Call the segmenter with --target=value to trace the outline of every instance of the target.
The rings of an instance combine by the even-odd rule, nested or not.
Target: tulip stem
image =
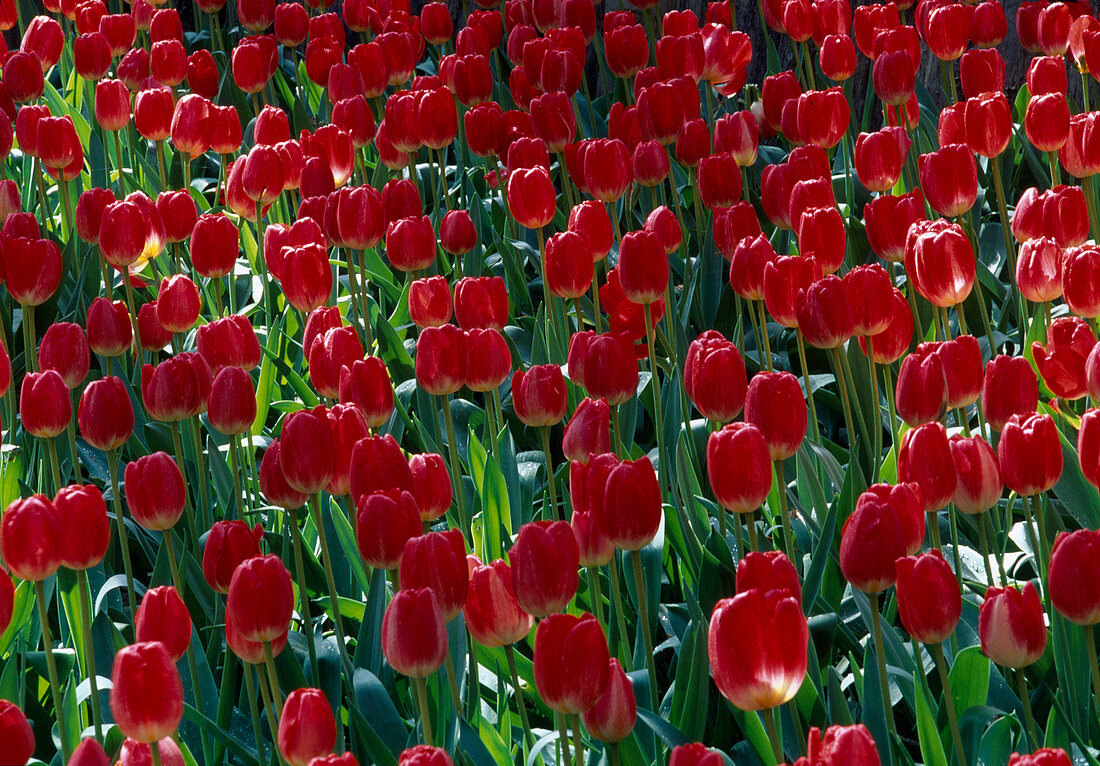
[[[775,717],[777,711],[773,708],[770,708],[759,711],[760,718],[763,720],[772,748],[774,757],[777,763],[782,763],[784,759],[782,744],[778,732]]]
[[[35,580],[34,587],[42,637],[45,649],[50,687],[53,698],[62,754],[62,762],[69,762],[69,739],[67,729],[66,717],[63,712],[60,682],[53,648],[46,603],[45,590],[41,580]]]
[[[171,426],[176,462],[182,476],[186,477],[187,473],[178,421],[172,421]],[[184,514],[193,545],[198,552],[199,537],[191,504],[190,493],[185,492],[185,509]]]
[[[71,455],[72,467],[72,471],[76,484],[83,485],[82,473],[80,467],[80,461],[75,438],[75,433],[74,418],[69,421],[67,428],[67,435]],[[74,417],[79,408],[73,407]]]
[[[550,498],[550,513],[544,515],[550,520],[562,520],[563,516],[559,512],[554,467],[551,453],[549,437],[549,427],[543,427],[539,429],[541,445],[544,453]]]
[[[658,701],[657,678],[649,608],[642,568],[641,551],[635,550],[630,552],[638,603],[638,617],[646,654],[651,712],[658,712]]]
[[[164,147],[162,139],[155,142],[159,169],[161,180],[161,191],[166,190],[168,186],[166,166]]]
[[[610,407],[610,417],[614,439],[612,446],[615,451],[617,456],[621,458],[626,454],[625,446],[621,437],[619,405],[614,405]]]
[[[190,427],[194,444],[197,476],[202,507],[201,511],[204,527],[208,529],[213,525],[209,499],[209,485],[206,474],[204,454],[201,437],[199,419],[197,414],[190,418]]]
[[[38,369],[38,362],[37,345],[35,327],[35,311],[34,307],[21,303],[23,334],[24,332],[25,357],[29,362],[29,372],[36,372]]]
[[[528,715],[521,691],[519,676],[515,660],[514,645],[510,644],[504,646],[517,707],[523,728],[525,740],[529,752],[534,747],[535,739],[530,724]],[[541,755],[537,758],[541,766],[542,761]]]
[[[650,383],[653,397],[654,415],[654,429],[656,433],[658,445],[658,476],[663,502],[666,486],[671,493],[672,485],[672,478],[671,471],[667,470],[668,458],[664,436],[664,422],[662,414],[661,396],[655,350],[654,323],[652,317],[652,303],[645,303],[643,307],[644,318],[648,351],[648,358],[651,376]]]
[[[286,509],[288,524],[291,528],[299,593],[299,607],[303,624],[303,629],[306,633],[310,670],[310,674],[316,681],[318,672],[317,660],[313,626],[309,608],[306,571],[304,561],[302,540],[297,517],[296,509]]]
[[[873,483],[879,483],[882,458],[882,428],[879,386],[877,375],[877,365],[874,358],[873,336],[867,335],[866,340],[868,365],[872,387],[872,399],[874,418],[872,423],[873,457],[872,465],[873,471]]]
[[[137,613],[131,561],[128,540],[121,501],[120,488],[118,478],[118,450],[109,450],[108,455],[108,464],[112,490],[112,496],[113,506],[122,554],[127,587],[128,603],[132,622]]]
[[[462,717],[463,710],[456,669],[453,660],[449,651],[445,654],[444,665],[446,672],[450,694],[455,711],[456,716]]]
[[[853,399],[853,401],[856,405],[855,410],[856,419],[860,428],[860,432],[864,439],[865,447],[869,448],[867,442],[870,436],[869,431],[864,416],[862,408],[858,405],[858,401]],[[850,362],[846,350],[842,352],[839,347],[836,351],[842,365],[845,378],[854,385],[855,380]],[[846,385],[842,382],[842,386]]]
[[[248,698],[250,706],[253,731],[256,742],[258,758],[258,763],[265,763],[264,755],[265,751],[258,710],[256,704],[256,688],[252,676],[252,668],[245,664],[242,668],[244,674],[245,692]],[[266,700],[266,693],[262,695]],[[231,658],[227,656],[227,662]],[[260,687],[263,688],[262,682]]]
[[[256,671],[257,673],[257,678],[264,702],[264,706],[269,727],[273,741],[277,739],[278,722],[272,693],[264,679],[263,674],[257,665]],[[285,761],[277,744],[273,742],[273,750],[277,757],[279,763],[285,765]]]
[[[1028,736],[1033,751],[1041,747],[1042,743],[1035,721],[1023,668],[1016,668],[1014,672],[1018,692],[1022,704]],[[1090,626],[1086,626],[1086,633],[1091,633]],[[1095,656],[1095,643],[1091,642],[1094,648],[1093,658]],[[1093,665],[1097,664],[1093,660]]]
[[[162,766],[162,762],[160,750],[159,741],[154,741],[149,744],[152,766]]]
[[[562,762],[567,766],[572,766],[566,716],[559,712],[555,712],[555,716],[559,731],[559,743],[562,753]]]
[[[951,688],[947,661],[941,643],[936,643],[932,647],[943,690],[944,700],[951,729],[956,758],[959,766],[967,766],[965,754],[957,717]]]
[[[1034,524],[1038,531],[1038,546],[1036,550],[1036,563],[1041,576],[1047,572],[1047,555],[1049,551],[1041,504],[1037,496],[1033,495],[1025,499],[1025,507],[1029,508],[1029,513],[1033,518]],[[1048,588],[1043,587],[1045,594]]]
[[[590,602],[593,614],[595,615],[600,626],[604,631],[605,635],[609,635],[608,625],[603,614],[602,595],[602,588],[600,580],[600,574],[598,566],[587,566],[586,572],[590,593]]]
[[[850,403],[848,398],[847,385],[845,380],[843,368],[840,359],[840,351],[836,348],[831,350],[832,360],[839,388],[840,397],[848,433],[849,448],[854,447],[855,439],[855,431]],[[855,456],[851,454],[850,459],[855,460]]]
[[[601,324],[601,312],[599,294],[598,275],[599,261],[594,261],[592,268],[592,286],[594,327],[596,334],[602,333]]]
[[[277,672],[274,662],[272,650],[272,645],[270,641],[263,641],[264,664],[267,672],[275,710],[280,718],[282,714],[283,706]]]
[[[585,754],[582,735],[581,724],[581,719],[579,714],[573,716],[574,752],[574,758],[577,766],[584,766],[585,762]]]
[[[985,525],[986,521],[986,514],[980,513],[974,518],[977,524],[979,537],[979,542],[981,549],[987,577],[987,585],[991,587],[995,584],[990,559],[988,536]]]
[[[103,744],[103,720],[99,695],[92,632],[92,617],[91,612],[92,604],[87,574],[86,570],[77,570],[78,596],[81,607],[81,615],[84,631],[85,675],[89,682],[90,688],[90,714],[95,728],[96,739]]]
[[[454,496],[459,513],[461,527],[467,540],[471,539],[471,530],[466,508],[460,459],[458,454],[456,433],[450,406],[451,402],[449,395],[444,395],[441,402],[448,445],[448,452],[451,468]]]
[[[755,521],[756,517],[755,511],[750,511],[746,516],[749,541],[749,550],[752,552],[757,552],[759,548]]]
[[[323,565],[332,605],[332,613],[337,639],[337,644],[349,684],[352,680],[354,669],[347,651],[345,634],[339,604],[339,596],[336,586],[320,502],[320,492],[313,494],[310,499],[310,507],[320,543]]]
[[[143,358],[144,354],[139,330],[138,315],[135,308],[136,304],[133,286],[127,269],[124,267],[123,276],[123,282],[125,290],[126,298],[131,317],[133,332],[133,351],[135,359],[135,370],[139,376],[143,363]]]
[[[119,189],[119,199],[126,197],[126,191],[124,178],[121,143],[120,136],[120,131],[112,131],[115,146]]]
[[[60,491],[62,486],[59,468],[59,464],[54,436],[45,439],[47,448],[48,457],[53,485],[55,493]]]
[[[609,563],[608,567],[611,590],[611,599],[612,607],[615,613],[618,637],[615,648],[615,653],[622,663],[626,663],[624,651],[628,640],[627,635],[620,580],[618,573],[618,558],[616,554]]]
[[[773,363],[767,323],[767,317],[765,311],[764,300],[751,302],[759,312],[760,332],[763,340],[764,358],[766,368],[769,372],[773,370]],[[754,306],[750,305],[750,313]]]
[[[237,435],[232,435],[229,441],[229,450],[231,472],[233,477],[234,487],[234,498],[235,502],[239,503],[238,514],[239,518],[248,520],[245,501],[242,492],[238,454],[239,450],[239,439]]]
[[[427,692],[426,679],[421,677],[413,678],[413,683],[416,690],[417,701],[421,717],[424,744],[428,745],[432,745],[433,739],[428,697]]]
[[[1100,717],[1100,666],[1097,659],[1097,652],[1093,625],[1082,625],[1084,631],[1087,654],[1091,673],[1091,677],[1095,699],[1095,703],[1097,707],[1096,713]]]
[[[809,410],[809,419],[812,429],[814,442],[819,445],[821,444],[821,437],[816,412],[813,389],[811,384],[810,373],[807,362],[806,355],[805,344],[802,332],[797,327],[795,332],[800,364],[804,380]]]
[[[885,715],[890,733],[896,737],[896,729],[890,697],[881,618],[879,611],[879,593],[869,594],[873,637],[875,648],[881,696]]]
[[[774,465],[776,487],[779,503],[779,511],[784,532],[785,546],[785,552],[788,558],[797,570],[801,569],[795,555],[795,540],[787,500],[787,485],[785,480],[782,460],[776,459]]]

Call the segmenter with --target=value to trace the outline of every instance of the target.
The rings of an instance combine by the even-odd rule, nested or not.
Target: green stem
[[[948,664],[941,644],[936,644],[932,646],[942,686],[945,704],[951,729],[956,758],[959,766],[967,766],[963,743],[956,713],[950,682]]]
[[[53,647],[46,604],[45,590],[41,580],[36,580],[34,586],[38,613],[47,662],[47,668],[55,711],[54,715],[57,721],[59,736],[61,744],[62,761],[67,763],[69,759],[69,738],[67,728],[67,719],[63,711],[60,680]]]
[[[59,468],[59,464],[54,437],[45,438],[54,492],[59,492],[62,487]]]
[[[85,674],[90,684],[90,716],[94,725],[97,741],[103,743],[103,719],[99,694],[92,631],[92,621],[91,610],[93,605],[86,570],[77,570],[78,592],[81,608],[81,614],[84,630]]]
[[[354,673],[354,669],[346,648],[346,635],[343,628],[342,618],[339,605],[339,596],[335,583],[334,575],[320,503],[320,492],[313,494],[310,499],[310,509],[320,542],[323,565],[332,606],[332,614],[337,637],[337,644],[349,683]]]
[[[319,678],[314,633],[309,607],[307,582],[303,551],[303,546],[298,522],[296,509],[285,509],[288,516],[287,522],[291,530],[299,592],[299,607],[303,624],[303,630],[306,634],[311,676],[315,679]]]
[[[563,516],[559,508],[558,502],[554,467],[551,453],[549,437],[549,427],[539,428],[541,445],[544,453],[550,498],[550,513],[544,515],[546,518],[552,520],[561,520]]]
[[[773,462],[774,468],[777,494],[779,501],[779,510],[784,531],[785,547],[785,552],[788,558],[797,569],[801,569],[799,565],[800,561],[795,556],[795,540],[791,522],[787,499],[787,486],[784,476],[783,461],[778,459]]]
[[[434,741],[432,731],[429,703],[428,699],[426,682],[425,678],[412,678],[416,693],[418,705],[420,712],[424,744],[428,745],[432,745]]]
[[[80,460],[75,438],[75,432],[74,419],[70,420],[67,429],[67,435],[71,456],[73,476],[76,484],[83,485],[83,479],[80,467]],[[74,414],[78,411],[78,407],[73,407]]]
[[[819,445],[821,444],[821,438],[817,416],[813,390],[810,378],[810,373],[807,362],[804,338],[802,332],[796,328],[795,335],[796,335],[799,358],[805,385],[809,410],[809,419],[811,426],[814,442]]]
[[[117,450],[109,450],[108,455],[108,462],[112,491],[113,506],[123,559],[124,570],[126,579],[128,602],[132,622],[137,611],[130,553],[121,500],[120,488],[118,478],[118,455]]]
[[[465,501],[462,470],[457,448],[457,438],[450,406],[450,395],[444,395],[441,399],[441,407],[443,414],[448,443],[448,453],[451,466],[452,479],[455,499],[459,513],[460,528],[462,529],[468,541],[471,537],[470,521],[467,513]]]
[[[1014,669],[1015,678],[1024,713],[1026,727],[1032,750],[1040,748],[1043,744],[1035,721],[1025,676],[1023,669]],[[1095,653],[1095,642],[1090,642],[1093,647],[1092,665],[1096,666]],[[1086,632],[1091,631],[1091,626],[1086,626]],[[1094,674],[1094,685],[1095,683],[1095,672]]]
[[[572,766],[572,760],[570,756],[570,749],[568,733],[565,715],[559,712],[555,712],[554,715],[557,722],[559,733],[559,742],[563,756],[562,760],[565,766]]]
[[[245,691],[249,700],[253,731],[257,746],[258,762],[263,763],[267,760],[263,757],[265,753],[264,740],[262,735],[257,700],[256,688],[252,676],[252,668],[242,662],[245,682]],[[231,657],[227,655],[226,662],[233,661]]]
[[[653,638],[651,629],[649,608],[642,568],[641,551],[630,551],[639,611],[639,620],[646,655],[650,692],[650,701],[651,709],[655,714],[658,710],[658,701],[657,678],[655,663]]]
[[[617,640],[612,648],[612,654],[616,656],[625,664],[625,655],[627,640],[627,635],[622,594],[618,572],[618,558],[616,554],[609,563],[608,567],[611,590],[611,603],[615,615],[618,635]]]
[[[534,747],[535,739],[530,725],[528,713],[522,695],[519,676],[515,660],[514,645],[509,644],[504,647],[516,702],[524,732],[525,741],[529,752]],[[541,754],[538,759],[541,765]]]
[[[213,523],[209,499],[209,484],[206,474],[204,452],[201,439],[199,417],[195,414],[190,420],[190,428],[194,445],[197,476],[199,486],[200,498],[202,504],[201,515],[205,526],[208,530]]]
[[[764,723],[776,762],[781,763],[784,759],[782,744],[778,732],[775,719],[776,713],[774,707],[769,709],[761,710],[759,714]]]
[[[457,673],[449,650],[445,655],[444,664],[448,681],[449,689],[456,715],[461,716],[463,711],[458,683]]]
[[[883,634],[879,609],[879,593],[869,594],[872,619],[872,627],[876,656],[882,703],[891,735],[896,736],[896,729],[889,691]]]

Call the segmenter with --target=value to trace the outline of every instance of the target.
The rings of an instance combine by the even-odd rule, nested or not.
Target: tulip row
[[[203,1],[187,30],[177,10],[138,2],[117,13],[103,0],[54,4],[25,24],[22,4],[0,0],[0,28],[23,36],[0,70],[0,233],[0,390],[6,401],[0,530],[0,698],[2,762],[328,765],[538,762],[879,764],[883,762],[1057,764],[1088,757],[1100,726],[1100,670],[1093,631],[1100,615],[1100,400],[1098,151],[1089,99],[1100,25],[1085,6],[1043,0],[1021,5],[1012,40],[1001,4],[920,0],[851,8],[847,0],[767,0],[745,19],[726,0],[658,17],[653,3],[607,13],[588,0],[513,0],[452,17],[445,5],[353,0],[333,14],[324,2]],[[938,121],[915,93],[925,47],[944,75]],[[1032,54],[1025,89],[1010,102],[1001,52],[1017,44]],[[770,72],[750,85],[750,22],[762,31]],[[1067,52],[1082,75],[1083,109],[1068,95]],[[869,72],[862,119],[850,94],[858,67]]]

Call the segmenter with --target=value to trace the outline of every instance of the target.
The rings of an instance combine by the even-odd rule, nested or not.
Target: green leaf
[[[936,723],[923,684],[917,683],[916,688],[916,711],[918,736],[920,749],[925,766],[947,766],[947,760]]]
[[[986,704],[989,690],[991,665],[990,660],[983,654],[979,646],[971,646],[959,652],[954,658],[949,675],[954,705],[960,716],[970,708]]]

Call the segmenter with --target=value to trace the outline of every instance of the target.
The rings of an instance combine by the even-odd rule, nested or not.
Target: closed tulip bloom
[[[258,366],[262,355],[255,331],[248,318],[242,315],[230,315],[197,328],[197,344],[199,352],[207,362],[214,374],[228,366],[238,367],[247,372]]]
[[[699,163],[697,171],[697,184],[701,202],[710,210],[721,207],[728,207],[739,201],[742,193],[740,172],[733,156],[727,153],[722,153],[703,158]]]
[[[931,222],[922,222],[910,228],[905,247],[905,267],[915,289],[934,305],[947,308],[962,302],[969,295],[975,280],[976,259],[970,241],[959,225],[941,219]]]
[[[59,288],[63,268],[61,250],[52,240],[16,237],[7,239],[4,246],[4,265],[6,284],[9,293],[14,301],[25,307],[39,306],[49,300]]]
[[[541,167],[518,169],[509,174],[506,190],[509,211],[521,226],[531,229],[539,229],[545,227],[552,220],[556,204],[556,193],[547,171]]]
[[[357,543],[361,555],[366,563],[373,567],[388,570],[398,569],[406,542],[421,534],[421,517],[415,498],[409,492],[401,490],[388,490],[365,495],[359,499],[355,526]]]
[[[622,741],[629,736],[635,725],[637,717],[636,702],[632,683],[617,660],[613,658],[609,663],[608,683],[603,692],[594,705],[582,714],[584,725],[595,738],[603,742],[614,743]]]
[[[875,198],[864,209],[864,221],[869,243],[873,251],[885,260],[892,262],[902,262],[904,258],[907,233],[912,224],[926,219],[923,194],[919,188],[907,194],[898,196],[883,195]]]
[[[259,480],[262,493],[272,505],[287,509],[297,509],[304,505],[309,496],[292,488],[286,480],[282,465],[281,452],[282,448],[279,440],[275,438],[264,452],[259,471]]]
[[[274,642],[285,634],[292,615],[294,603],[293,587],[289,573],[277,555],[255,557],[242,562],[235,571],[231,580],[228,593],[226,611],[232,618],[242,638],[249,641]]]
[[[404,588],[394,595],[384,614],[381,633],[381,642],[383,653],[388,663],[399,673],[414,678],[424,678],[435,672],[443,663],[448,647],[448,637],[444,619],[434,592],[431,588]]]
[[[978,514],[992,508],[1000,498],[1004,487],[996,454],[988,442],[979,436],[967,437],[961,434],[953,434],[949,441],[957,478],[956,488],[951,501],[961,513]]]
[[[125,352],[132,344],[132,326],[127,308],[121,300],[113,302],[101,297],[95,299],[89,307],[87,318],[87,336],[89,345],[92,351],[101,356],[117,356]]]
[[[198,217],[197,207],[193,199],[187,191],[165,191],[158,194],[155,204],[157,212],[165,226],[165,233],[167,241],[175,243],[184,241],[191,236]]]
[[[193,327],[201,310],[201,300],[198,288],[187,275],[178,274],[163,279],[159,289],[157,303],[157,317],[163,327],[174,333],[185,332]]]
[[[895,566],[896,559],[919,552],[924,535],[924,507],[920,489],[917,485],[904,483],[894,486],[883,484],[873,485],[858,498],[855,509],[843,527],[840,548],[840,563],[842,574],[853,588],[869,594],[881,592],[894,584],[897,576]]]
[[[669,276],[668,258],[658,236],[652,232],[643,230],[629,233],[623,237],[620,246],[620,258],[618,266],[621,286],[627,299],[635,303],[648,304],[660,300],[664,295]]]
[[[762,234],[743,238],[733,249],[728,258],[730,262],[729,279],[731,287],[739,296],[747,300],[759,301],[765,297],[764,284],[764,277],[767,265],[777,259],[776,251],[767,238]]]
[[[466,341],[462,331],[452,325],[445,325],[438,327],[429,327],[422,331],[417,343],[416,364],[416,378],[419,386],[430,394],[441,396],[459,391],[466,379]]]
[[[720,505],[728,511],[739,513],[751,513],[761,506],[770,492],[772,485],[771,454],[763,433],[755,426],[748,423],[732,423],[709,436],[707,448],[707,472],[711,487]]]
[[[181,679],[164,644],[155,641],[132,644],[118,651],[114,658],[110,699],[111,712],[119,728],[127,737],[142,743],[156,742],[175,733],[183,714],[183,693]]]
[[[586,388],[591,396],[604,400],[610,405],[618,405],[630,400],[635,394],[638,381],[638,370],[632,343],[621,335],[585,333],[581,332],[574,334],[570,342],[568,371],[570,379]]]
[[[795,228],[798,237],[800,256],[814,258],[820,265],[824,274],[830,275],[838,271],[843,262],[846,245],[846,236],[843,220],[838,210],[830,204],[826,207],[815,208],[802,213],[797,220]]]
[[[1021,590],[1012,586],[988,588],[979,612],[979,631],[980,643],[983,653],[994,662],[1005,667],[1019,669],[1036,662],[1041,656],[1047,644],[1047,632],[1043,607],[1036,589],[1032,582],[1026,582]]]
[[[8,571],[17,578],[39,582],[52,576],[62,564],[64,535],[58,513],[53,503],[45,495],[34,495],[29,498],[14,500],[8,505],[0,519],[0,554]]]
[[[54,498],[54,505],[61,530],[61,562],[63,566],[75,570],[86,570],[100,563],[107,551],[110,535],[110,525],[104,500],[101,491],[93,485],[82,486],[74,484],[61,489]]]
[[[477,231],[467,211],[463,210],[452,210],[445,215],[440,225],[440,243],[442,248],[450,254],[461,255],[471,251],[477,243]]]
[[[315,411],[303,410],[290,414],[283,424],[281,435],[282,450],[280,454],[281,462],[287,482],[297,491],[307,495],[319,492],[330,482],[334,472],[333,457],[334,443],[332,431],[325,417]]]
[[[513,374],[512,381],[513,406],[517,416],[525,425],[536,427],[548,427],[556,424],[564,418],[567,410],[566,384],[559,365],[535,365],[527,370],[518,370]]]
[[[72,406],[68,389],[62,376],[56,370],[48,370],[38,373],[28,373],[24,378],[20,392],[19,410],[22,424],[27,432],[40,438],[53,438],[62,433],[68,426],[72,416]]]
[[[799,296],[797,311],[799,326],[807,343],[817,348],[830,349],[839,347],[852,337],[854,327],[852,311],[847,293],[840,278],[833,276],[827,276],[812,285]]]
[[[1002,92],[983,94],[967,101],[964,114],[967,142],[974,153],[991,159],[998,156],[1007,148],[1011,135],[1012,121],[1010,105]]]
[[[597,262],[606,256],[611,248],[613,237],[611,221],[605,205],[595,200],[590,200],[579,203],[570,210],[568,221],[568,229],[581,235],[588,244],[593,262]]]
[[[28,762],[34,755],[36,744],[33,730],[26,716],[14,703],[7,700],[0,700],[0,733],[12,763],[22,766]],[[70,763],[76,763],[75,753]]]
[[[890,301],[893,284],[886,270],[876,264],[855,267],[843,277],[853,314],[853,334],[864,337],[878,334],[889,326],[891,315]]]
[[[1043,234],[1052,237],[1061,248],[1068,248],[1083,245],[1089,237],[1089,217],[1083,191],[1077,186],[1058,185],[1042,195],[1042,226]]]
[[[584,187],[598,200],[605,203],[613,202],[621,198],[628,190],[632,179],[632,164],[629,149],[623,141],[614,139],[596,139],[583,142],[578,148],[578,163],[582,170]]]
[[[450,322],[453,310],[450,288],[445,278],[440,275],[415,280],[409,285],[408,300],[409,315],[415,325],[421,329],[445,325]]]
[[[177,662],[184,656],[190,643],[192,631],[192,622],[186,607],[178,592],[171,586],[159,586],[145,592],[135,617],[135,637],[138,642],[147,642],[158,641],[164,645],[172,662]]]
[[[308,352],[310,382],[321,396],[334,399],[338,397],[340,377],[343,371],[356,361],[364,359],[364,351],[355,329],[349,326],[344,326],[329,329],[312,339]]]
[[[580,402],[565,428],[562,443],[563,455],[571,461],[587,462],[591,455],[602,454],[610,451],[610,408],[606,401],[586,398]]]
[[[1029,100],[1024,119],[1024,128],[1028,139],[1038,151],[1055,152],[1066,142],[1069,132],[1069,110],[1065,93],[1049,93],[1035,96]]]
[[[441,455],[433,454],[411,455],[408,460],[408,469],[411,475],[411,490],[416,500],[421,519],[425,521],[432,521],[442,516],[451,505],[453,490],[446,464]]]
[[[468,591],[463,608],[464,619],[471,634],[481,645],[492,648],[511,645],[523,639],[530,631],[534,624],[534,618],[521,607],[516,599],[511,568],[502,560],[498,559],[490,564],[475,566],[470,575]]]
[[[410,539],[403,549],[400,566],[400,581],[404,588],[430,587],[437,596],[440,609],[445,621],[449,621],[460,611],[466,595],[468,578],[465,545],[461,532],[455,528],[445,532],[433,532]]]
[[[165,422],[178,422],[199,413],[203,402],[199,379],[195,370],[181,354],[161,362],[155,368],[149,364],[142,366],[141,389],[143,403],[150,419]]]
[[[226,643],[230,650],[243,661],[253,665],[261,665],[264,661],[264,646],[262,642],[250,641],[241,637],[239,629],[235,626],[235,616],[227,611],[225,619],[225,631]],[[271,651],[273,656],[277,656],[285,647],[289,633],[289,625],[282,635],[271,642]]]
[[[1003,91],[1005,78],[1005,61],[998,51],[992,48],[980,48],[967,51],[960,58],[960,81],[964,96],[969,99],[985,94]],[[989,2],[979,4],[991,6],[996,4]]]
[[[1007,487],[1021,496],[1028,497],[1047,491],[1055,485],[1061,476],[1063,465],[1063,454],[1057,429],[1051,416],[1032,413],[1028,415],[1013,415],[1004,426],[998,446],[998,455],[1002,478]]]
[[[396,488],[416,492],[408,460],[392,435],[372,436],[362,439],[356,443],[352,451],[350,483],[351,495],[356,499],[366,494],[376,491]],[[418,496],[418,504],[422,504]]]
[[[528,522],[521,527],[509,555],[511,562],[513,584],[517,601],[524,610],[538,618],[564,610],[573,597],[579,583],[579,548],[571,526],[564,521],[554,522]]]
[[[598,622],[591,614],[584,613],[580,616],[554,614],[541,621],[536,632],[534,657],[535,679],[539,694],[550,709],[568,715],[578,715],[590,709],[602,695],[608,683],[610,659],[606,639]]]
[[[182,515],[186,501],[186,489],[183,476],[176,462],[164,452],[156,452],[125,465],[124,480],[127,503],[134,520],[144,528],[156,531],[165,531],[171,529]]]
[[[650,460],[644,457],[634,461],[624,461],[610,467],[605,476],[599,476],[602,471],[594,471],[588,483],[589,506],[601,531],[618,548],[629,551],[641,550],[651,542],[658,532],[662,518],[661,495],[656,473]]]
[[[134,125],[142,138],[151,141],[162,141],[168,139],[170,135],[171,120],[175,105],[172,91],[158,86],[153,88],[140,91],[137,95],[134,102]]]
[[[945,429],[941,423],[933,422],[924,424],[906,432],[898,456],[898,473],[899,481],[917,483],[921,488],[926,512],[934,512],[946,506],[953,496],[957,482],[954,465]]]
[[[901,558],[896,561],[898,610],[903,625],[911,637],[924,643],[938,644],[947,640],[953,632],[961,616],[961,595],[956,577],[939,550],[934,549],[919,556]]]
[[[1059,398],[1070,400],[1081,398],[1087,393],[1086,362],[1096,344],[1096,339],[1088,323],[1077,317],[1060,317],[1050,325],[1046,347],[1036,341],[1031,345],[1036,366],[1048,388]]]
[[[12,101],[22,104],[26,104],[40,98],[44,90],[45,82],[38,58],[32,54],[17,50],[5,59],[2,69],[2,79],[5,84],[5,88]]]
[[[745,404],[745,421],[756,427],[764,437],[772,461],[786,460],[794,455],[805,438],[808,418],[805,400],[799,381],[794,375],[786,372],[759,372],[749,382]]]
[[[568,231],[552,235],[544,244],[543,260],[547,291],[552,295],[565,299],[576,299],[586,294],[591,284],[592,277],[591,254],[587,241],[580,235],[574,232]]]
[[[923,343],[902,361],[895,393],[897,412],[904,422],[913,427],[939,420],[947,408],[947,382],[943,360],[936,352],[939,344]]]
[[[740,593],[756,588],[764,592],[779,591],[801,603],[802,595],[799,577],[790,560],[780,551],[769,551],[765,552],[748,552],[738,563],[736,573],[736,592]]]
[[[339,400],[343,403],[356,405],[360,411],[368,428],[377,428],[383,425],[389,420],[394,407],[393,388],[383,361],[376,357],[367,357],[356,361],[340,369],[339,392]]]
[[[1035,303],[1051,302],[1062,295],[1062,276],[1063,250],[1051,237],[1037,237],[1028,240],[1020,246],[1016,270],[1016,281],[1022,295],[1028,300]]]
[[[718,751],[710,750],[699,742],[675,747],[671,752],[669,766],[722,766],[726,763],[722,755]]]
[[[712,674],[720,692],[736,707],[745,711],[765,710],[776,707],[792,699],[800,687],[806,674],[809,636],[808,624],[797,601],[781,591],[766,592],[760,589],[752,589],[717,603],[710,619],[708,638],[708,650]]]
[[[287,696],[279,722],[277,741],[280,753],[290,766],[307,766],[312,759],[332,752],[337,736],[335,717],[330,705],[322,690],[314,688],[300,688],[294,690]]]
[[[1071,312],[1079,316],[1091,319],[1100,315],[1100,290],[1096,286],[1100,277],[1100,249],[1092,244],[1079,247],[1071,248],[1065,252],[1062,264],[1062,290],[1064,299]]]
[[[224,367],[214,376],[207,405],[209,418],[211,427],[223,434],[232,435],[242,434],[250,428],[255,420],[257,411],[254,386],[248,373],[236,367]]]
[[[428,216],[412,216],[391,223],[387,228],[385,242],[386,254],[395,269],[405,272],[415,271],[426,268],[434,262],[436,250],[435,234]]]
[[[855,168],[862,184],[871,191],[883,192],[892,188],[900,177],[902,165],[910,144],[908,137],[897,129],[887,128],[874,133],[861,133],[857,138],[854,151]]]
[[[133,409],[126,385],[118,377],[104,377],[89,384],[82,394],[79,405],[77,418],[81,434],[88,443],[100,450],[107,451],[120,448],[133,432],[134,422]]]
[[[212,589],[221,594],[227,594],[233,573],[242,562],[261,555],[260,544],[265,534],[260,524],[250,527],[243,520],[216,521],[207,536],[203,551],[202,568],[204,577]]]
[[[464,344],[467,356],[465,368],[466,372],[465,385],[475,392],[487,392],[496,389],[507,379],[511,369],[511,355],[507,342],[502,334],[493,329],[474,329],[465,332]]]
[[[486,328],[502,331],[507,322],[509,310],[509,301],[505,283],[502,277],[466,277],[456,283],[454,289],[454,311],[457,322],[464,329]]]
[[[770,315],[776,322],[786,327],[798,328],[797,304],[799,293],[807,289],[823,276],[820,264],[815,259],[796,256],[781,256],[764,263],[763,293],[765,304]]]
[[[734,343],[727,340],[716,330],[707,330],[689,345],[684,370],[684,387],[688,397],[704,417],[718,423],[730,422],[739,414],[744,406],[747,387],[744,362]]]
[[[973,151],[965,144],[952,144],[917,158],[921,187],[931,207],[944,217],[955,217],[969,210],[976,200],[977,190],[976,164]]]
[[[1089,530],[1078,530],[1073,532],[1060,532],[1053,543],[1048,572],[1048,584],[1052,604],[1067,620],[1079,625],[1090,626],[1100,622],[1100,579],[1096,576],[1100,570],[1100,533]]]
[[[1034,371],[1024,358],[1001,355],[994,358],[986,365],[981,400],[984,416],[994,430],[1001,431],[1012,415],[1025,415],[1035,412],[1038,404],[1038,382]]]
[[[218,278],[227,276],[231,273],[239,253],[239,234],[235,225],[227,215],[220,213],[206,213],[198,218],[192,231],[190,248],[193,266],[199,275],[209,278]]]

